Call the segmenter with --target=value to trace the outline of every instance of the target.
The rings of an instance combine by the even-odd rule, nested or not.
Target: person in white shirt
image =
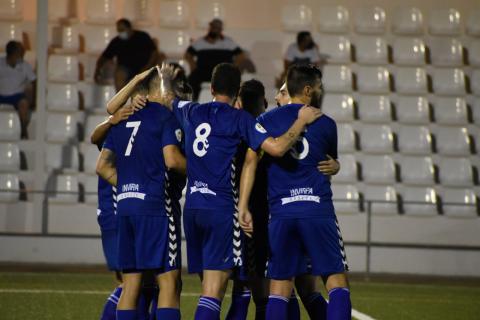
[[[0,58],[0,104],[8,104],[13,106],[17,111],[19,115],[21,126],[21,135],[22,139],[28,139],[27,127],[29,122],[31,101],[33,100],[33,82],[37,79],[32,66],[23,60],[25,51],[24,47],[20,42],[14,41],[9,41],[6,46],[6,56]]]

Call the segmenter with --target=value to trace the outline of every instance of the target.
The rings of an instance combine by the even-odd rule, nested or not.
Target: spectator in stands
[[[27,127],[29,122],[30,114],[30,108],[33,104],[34,88],[33,82],[36,80],[36,76],[31,65],[24,61],[25,50],[22,44],[16,41],[9,41],[6,46],[6,56],[0,58],[0,104],[8,104],[13,105],[19,115],[21,126],[21,139],[28,139]]]
[[[114,81],[117,92],[136,75],[153,66],[158,62],[159,57],[157,47],[151,38],[148,33],[133,29],[130,21],[124,18],[117,21],[116,25],[118,34],[108,45],[98,60],[96,65],[95,76],[95,81],[99,83],[103,81],[101,74],[102,69],[107,62],[116,58],[116,68],[114,77]]]
[[[245,56],[241,48],[230,38],[223,35],[223,22],[219,19],[213,19],[209,24],[209,29],[207,34],[193,42],[188,48],[185,54],[185,58],[189,64],[191,72],[189,77],[189,81],[194,93],[192,98],[197,101],[200,91],[202,82],[210,82],[213,70],[216,65],[224,62],[233,63],[237,65],[245,65]]]

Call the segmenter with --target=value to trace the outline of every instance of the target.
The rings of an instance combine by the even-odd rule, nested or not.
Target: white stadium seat
[[[424,68],[415,68],[405,67],[403,68],[398,68],[396,72],[395,79],[395,88],[398,93],[405,94],[424,94],[428,93],[428,85],[427,74]]]
[[[473,94],[477,96],[480,96],[480,69],[477,69],[473,71],[471,78],[471,89]]]
[[[86,109],[96,109],[105,112],[105,109],[108,102],[116,93],[114,85],[100,85],[93,83],[81,83],[81,89],[84,101],[84,105]]]
[[[475,67],[480,67],[480,41],[476,40],[478,41],[472,41],[470,45],[469,44],[468,56],[469,60],[469,64]]]
[[[97,125],[98,125],[107,119],[107,116],[103,115],[90,115],[86,120],[85,124],[84,139],[85,142],[90,142],[90,137],[94,130]]]
[[[351,92],[353,88],[352,85],[352,72],[350,67],[342,65],[343,66],[325,65],[323,71],[323,78],[325,91],[330,92]]]
[[[393,49],[393,59],[395,64],[405,66],[420,66],[425,65],[426,61],[426,48],[425,44],[423,40],[418,38],[407,38],[399,37],[394,40]]]
[[[457,39],[453,38],[438,38],[430,43],[431,58],[433,66],[444,66],[455,67],[464,65],[463,50],[463,46],[461,42]]]
[[[93,24],[110,24],[115,22],[115,2],[117,1],[111,0],[86,0],[86,22]]]
[[[388,123],[392,121],[392,111],[391,102],[389,96],[379,95],[362,95],[359,99],[358,105],[359,109],[359,117],[362,122],[371,123]]]
[[[338,124],[337,126],[338,142],[338,151],[341,153],[346,153],[355,152],[356,148],[356,135],[351,125],[347,124]]]
[[[74,175],[66,175],[62,174],[55,177],[55,191],[54,195],[50,200],[57,203],[74,203],[78,202],[79,196],[79,186],[78,177]]]
[[[400,96],[398,100],[396,111],[396,115],[399,122],[406,124],[428,124],[430,121],[430,111],[429,102],[426,97],[418,96]]]
[[[18,202],[19,198],[20,183],[18,175],[10,173],[6,174],[0,174],[0,190],[4,190],[0,194],[0,202]]]
[[[79,94],[78,89],[76,84],[68,84],[52,83],[47,84],[47,106],[48,110],[55,111],[69,111],[73,112],[78,110],[79,106]]]
[[[96,175],[94,176],[87,176],[85,179],[84,185],[85,189],[85,202],[91,204],[97,204],[98,200],[98,179],[99,179]]]
[[[83,156],[84,172],[87,174],[96,175],[96,162],[98,158],[99,154],[99,150],[97,146],[89,143],[87,143],[83,146],[82,151]]]
[[[153,11],[152,5],[152,1],[148,0],[128,0],[123,2],[123,16],[133,21],[135,25],[139,26],[143,25],[144,26],[152,25],[151,24],[150,16]]]
[[[187,5],[184,1],[160,1],[159,7],[160,25],[164,27],[175,28],[181,28],[188,27],[189,21],[189,9]]]
[[[354,120],[354,114],[355,116],[354,107],[354,101],[352,96],[347,94],[325,94],[322,101],[322,111],[324,112],[338,122],[350,122]]]
[[[450,68],[446,69],[437,69],[434,71],[433,82],[433,89],[436,94],[445,95],[464,95],[466,91],[465,82],[465,75],[462,69],[455,68],[451,69]]]
[[[388,47],[386,42],[384,38],[372,36],[366,36],[360,37],[356,40],[356,61],[361,64],[374,65],[379,65],[388,64]]]
[[[48,59],[48,80],[54,82],[79,82],[79,62],[77,56],[71,55],[50,55]]]
[[[431,157],[402,157],[401,162],[401,175],[402,183],[408,185],[416,185],[427,186],[435,184],[435,171],[433,162]]]
[[[478,217],[478,204],[477,197],[472,189],[467,189],[445,188],[442,193],[442,204],[443,212],[446,216],[453,217],[470,217],[474,218]]]
[[[456,35],[460,34],[461,30],[461,17],[459,11],[452,9],[437,9],[430,12],[429,23],[429,32],[434,35]]]
[[[0,141],[16,141],[20,140],[21,129],[20,122],[17,112],[0,112]]]
[[[109,43],[117,34],[117,32],[115,28],[111,26],[95,25],[87,25],[84,30],[85,42],[85,51],[88,53],[98,54],[102,52],[106,48]]]
[[[80,44],[79,31],[77,27],[75,26],[63,26],[62,29],[62,37],[61,48],[62,52],[78,52],[80,48]]]
[[[162,31],[155,33],[155,36],[158,37],[158,43],[159,49],[167,54],[170,58],[171,56],[179,58],[183,56],[186,50],[190,44],[190,39],[189,35],[185,32],[180,30],[176,31],[168,30],[170,31]]]
[[[20,150],[17,144],[9,143],[0,143],[0,172],[14,172],[20,170]]]
[[[428,127],[424,126],[401,126],[398,135],[398,144],[399,150],[402,154],[413,155],[428,155],[432,153],[432,136],[430,131]]]
[[[351,63],[352,54],[351,43],[348,37],[343,36],[329,35],[322,35],[316,39],[317,44],[318,43],[321,54],[326,54],[328,63]]]
[[[197,8],[196,13],[197,13],[196,18],[196,22],[198,27],[202,28],[206,28],[211,20],[215,18],[218,18],[225,21],[225,8],[223,4],[217,1],[213,0],[207,0],[202,2],[202,5]]]
[[[336,213],[345,214],[352,214],[359,213],[360,209],[359,203],[360,195],[356,186],[354,185],[348,185],[338,184],[334,183],[332,186],[333,198]]]
[[[62,22],[62,21],[75,19],[76,17],[73,16],[76,12],[69,1],[61,0],[48,0],[48,17],[51,22]]]
[[[361,67],[358,71],[357,80],[358,90],[363,93],[379,94],[390,93],[390,73],[386,68],[382,67]]]
[[[13,105],[9,104],[0,104],[0,112],[11,112],[15,111],[15,107]]]
[[[79,171],[79,154],[78,149],[75,145],[49,144],[46,147],[46,160],[45,158],[46,169],[50,170],[59,169],[67,169],[75,171]]]
[[[392,184],[396,182],[396,169],[395,164],[391,156],[383,155],[385,156],[373,156],[365,157],[362,161],[362,172],[363,180],[368,183],[375,184]]]
[[[361,136],[360,140],[361,150],[366,153],[377,154],[381,154],[390,153],[394,151],[394,135],[392,131],[390,126],[384,125],[364,125],[361,130]]]
[[[362,7],[357,9],[355,15],[355,31],[362,34],[384,34],[386,27],[386,14],[384,9],[379,7],[370,6],[368,7]]]
[[[468,17],[467,21],[466,30],[467,28],[467,33],[472,36],[480,36],[480,9],[476,9],[476,10],[471,11]]]
[[[437,150],[441,155],[453,156],[457,156],[470,155],[471,151],[471,143],[469,134],[467,128],[457,127],[439,127],[436,134]]]
[[[208,88],[202,87],[202,88],[199,94],[198,101],[200,103],[206,103],[211,102],[213,97],[212,96],[210,88]]]
[[[311,8],[303,4],[297,5],[287,5],[283,6],[282,11],[282,24],[284,29],[288,31],[292,31],[299,32],[297,31],[307,30],[311,29],[312,25],[312,12]]]
[[[354,155],[345,154],[340,156],[338,160],[341,166],[341,170],[333,177],[334,183],[340,182],[344,183],[349,181],[350,183],[358,181],[358,168],[356,159]]]
[[[406,215],[434,216],[438,214],[437,200],[437,193],[434,188],[414,187],[406,188],[403,194],[403,207]]]
[[[12,40],[23,42],[23,32],[21,24],[16,22],[0,22],[0,43],[2,44],[0,47],[0,51],[4,52],[5,48],[5,44]]]
[[[451,125],[468,125],[468,110],[466,102],[464,98],[456,97],[458,98],[448,97],[438,97],[434,106],[435,121],[440,124]]]
[[[371,209],[372,213],[377,214],[392,214],[390,215],[398,214],[398,199],[397,192],[393,186],[380,186],[370,185],[365,188],[365,201],[372,201]],[[368,210],[368,206],[366,209]]]
[[[442,158],[440,162],[440,173],[439,175],[441,184],[445,186],[460,187],[465,187],[473,185],[473,171],[472,164],[469,159],[465,158]]]
[[[476,99],[474,102],[472,109],[473,109],[472,114],[473,112],[473,120],[476,125],[480,127],[480,99]]]
[[[424,30],[424,26],[423,15],[420,9],[413,7],[403,7],[397,9],[393,11],[392,26],[392,32],[399,35],[418,35],[423,34]]]
[[[318,23],[320,31],[328,33],[348,33],[350,26],[349,11],[345,7],[341,6],[326,6],[321,6],[318,19]]]
[[[78,129],[78,123],[76,118],[74,114],[57,113],[53,113],[47,115],[46,135],[47,141],[52,142],[65,142],[77,139]]]
[[[12,20],[21,20],[22,18],[22,1],[20,0],[3,0],[1,1],[0,2],[0,19],[1,21]]]

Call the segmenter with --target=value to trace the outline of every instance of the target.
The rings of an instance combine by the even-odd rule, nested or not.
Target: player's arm
[[[322,114],[320,110],[316,108],[307,106],[303,106],[299,111],[297,120],[293,124],[282,136],[275,138],[269,137],[262,143],[261,148],[266,152],[272,156],[277,157],[282,157],[288,150],[292,148],[297,141],[299,136],[303,132],[307,125],[319,118]]]
[[[252,190],[255,179],[255,174],[257,166],[259,159],[259,157],[255,151],[249,148],[246,153],[241,175],[240,184],[240,195],[238,208],[239,212],[239,222],[241,227],[245,233],[250,237],[253,232],[253,223],[252,216],[250,212],[248,207],[250,195]]]
[[[317,169],[324,174],[327,175],[331,176],[332,175],[336,175],[340,170],[340,164],[337,159],[335,159],[329,155],[327,153],[327,156],[328,160],[318,162]]]
[[[103,147],[97,160],[96,169],[96,173],[110,184],[116,187],[117,183],[117,173],[115,161],[115,156],[114,152]]]
[[[129,116],[133,114],[134,111],[133,106],[124,106],[119,110],[109,117],[104,121],[95,127],[95,128],[91,135],[90,139],[91,143],[96,145],[100,147],[102,146],[111,127],[117,124],[121,121],[128,119]]]
[[[163,148],[163,157],[164,155],[165,164],[167,167],[185,175],[186,173],[186,158],[181,152],[178,146],[174,145],[168,145],[164,147]]]

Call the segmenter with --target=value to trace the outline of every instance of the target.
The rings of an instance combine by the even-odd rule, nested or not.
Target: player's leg
[[[178,320],[181,318],[180,313],[180,297],[181,287],[180,270],[177,269],[157,275],[157,279],[160,289],[158,297],[157,307],[156,312],[156,318],[160,320]]]
[[[291,295],[289,299],[288,306],[288,319],[291,320],[300,320],[300,307],[298,301],[297,296],[294,289],[292,289]]]
[[[124,279],[123,288],[117,307],[117,320],[132,320],[137,319],[137,300],[140,293],[141,285],[141,278],[142,276],[140,272],[124,272],[123,279]]]
[[[295,284],[297,292],[301,299],[306,310],[309,315],[310,319],[321,320],[327,319],[327,303],[319,291],[317,287],[317,283],[318,277],[308,274],[304,274],[295,278]]]
[[[266,309],[268,302],[269,294],[269,290],[270,280],[262,276],[257,276],[250,280],[250,286],[256,310],[255,313],[255,320],[265,320],[266,313]],[[263,274],[266,272],[264,270]]]
[[[30,117],[30,104],[27,98],[23,97],[18,101],[17,105],[18,113],[21,125],[21,135],[22,139],[28,139],[28,125]]]
[[[251,297],[251,292],[246,281],[241,281],[243,280],[236,279],[233,284],[232,293],[232,301],[228,312],[225,320],[243,320],[247,319],[248,309]]]

